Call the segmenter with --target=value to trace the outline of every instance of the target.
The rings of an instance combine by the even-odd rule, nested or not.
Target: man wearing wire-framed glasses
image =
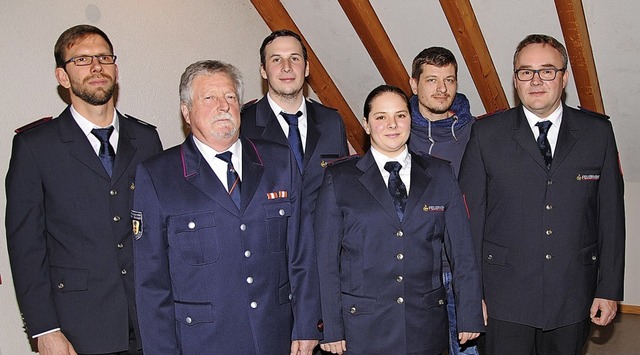
[[[162,150],[155,127],[120,113],[115,109],[114,96],[118,78],[118,69],[110,40],[102,30],[90,25],[79,25],[70,28],[61,34],[54,48],[56,64],[55,76],[59,84],[69,94],[70,104],[56,119],[42,119],[16,130],[9,169],[6,180],[7,198],[6,221],[8,247],[17,299],[22,312],[28,335],[36,339],[39,354],[141,354],[133,289],[133,240],[130,219],[136,164]]]

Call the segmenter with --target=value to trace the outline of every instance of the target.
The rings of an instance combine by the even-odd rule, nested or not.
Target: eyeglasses
[[[528,81],[533,80],[536,73],[538,74],[540,79],[544,81],[551,81],[555,80],[558,71],[565,71],[566,68],[545,68],[536,70],[530,69],[518,69],[514,70],[517,79],[521,81]]]
[[[100,64],[107,65],[114,65],[117,57],[116,55],[92,55],[90,56],[79,56],[70,58],[69,60],[63,63],[63,66],[72,62],[77,66],[87,66],[92,64],[94,58],[96,58]]]

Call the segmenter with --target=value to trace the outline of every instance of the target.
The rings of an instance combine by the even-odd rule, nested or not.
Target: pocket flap
[[[585,265],[598,263],[597,262],[599,258],[598,255],[598,243],[595,243],[582,249],[581,250],[582,260]]]
[[[376,307],[376,299],[366,297],[350,295],[351,294],[342,294],[342,306],[343,310],[354,315],[374,314]]]
[[[216,223],[215,220],[215,213],[212,211],[205,211],[207,212],[192,213],[184,215],[171,216],[169,219],[169,225],[175,233],[198,231],[199,229],[215,227]]]
[[[291,203],[287,201],[287,202],[274,203],[268,204],[263,205],[265,212],[266,218],[282,218],[291,216]]]
[[[51,279],[54,286],[59,292],[84,291],[88,290],[88,277],[89,273],[87,269],[65,268],[52,266],[50,267],[51,275]]]
[[[484,240],[483,245],[483,260],[489,264],[498,265],[504,265],[507,263],[507,259],[509,251],[508,247],[501,246]]]
[[[427,308],[431,308],[445,305],[447,300],[446,291],[444,287],[437,288],[438,289],[431,291],[423,296],[424,303]]]
[[[189,303],[183,303],[175,302],[175,314],[176,320],[182,323],[189,325],[193,325],[201,323],[209,323],[213,322],[213,306],[208,303],[199,303],[195,304]]]

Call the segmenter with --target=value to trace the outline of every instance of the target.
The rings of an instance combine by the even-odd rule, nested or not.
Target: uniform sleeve
[[[289,219],[287,233],[287,244],[289,268],[289,279],[291,284],[292,304],[294,319],[292,334],[292,340],[314,340],[323,338],[318,326],[321,316],[318,273],[311,212],[307,204],[301,203],[302,185],[301,177],[296,168],[291,168],[292,194],[291,200],[294,204],[292,215]],[[291,155],[290,167],[297,167],[292,153]]]
[[[6,228],[8,249],[16,294],[26,325],[28,334],[32,336],[60,327],[52,293],[47,248],[43,182],[33,154],[26,140],[18,134],[13,141],[12,155],[5,183],[7,200],[6,211]]]
[[[455,297],[458,332],[484,332],[482,309],[482,302],[481,277],[470,229],[468,217],[461,193],[452,171],[451,176],[446,180],[450,182],[450,197],[449,204],[445,212],[446,233],[444,243],[449,258],[452,271],[452,283]]]
[[[142,164],[137,167],[132,218],[134,223],[139,222],[138,226],[134,229],[135,237],[134,244],[135,288],[137,311],[142,343],[145,353],[154,354],[178,354],[175,324],[174,305],[167,250],[166,224],[161,215],[161,208],[157,193],[153,184],[153,180],[145,166]]]
[[[617,148],[613,131],[609,125],[607,146],[598,188],[598,222],[599,226],[598,235],[600,253],[598,280],[595,297],[611,300],[622,300],[623,295],[625,253],[625,221],[624,198],[624,186]]]
[[[483,157],[481,153],[478,134],[476,129],[478,125],[473,125],[469,141],[462,159],[459,177],[459,182],[466,208],[468,213],[471,226],[471,234],[476,252],[476,257],[479,265],[482,266],[482,246],[484,234],[484,230],[486,206],[487,180]]]
[[[339,253],[341,248],[342,232],[342,217],[336,199],[331,169],[327,169],[324,175],[324,179],[320,188],[316,205],[314,227],[318,257],[318,265],[322,311],[324,326],[324,343],[333,342],[345,339],[344,323],[342,317],[342,305],[339,266]]]

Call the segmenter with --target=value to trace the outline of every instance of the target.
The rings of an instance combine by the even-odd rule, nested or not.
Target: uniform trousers
[[[590,319],[588,318],[583,321],[551,330],[544,330],[526,325],[489,318],[486,330],[486,355],[502,355],[506,354],[515,355],[581,355],[584,346],[589,337],[590,329]]]

